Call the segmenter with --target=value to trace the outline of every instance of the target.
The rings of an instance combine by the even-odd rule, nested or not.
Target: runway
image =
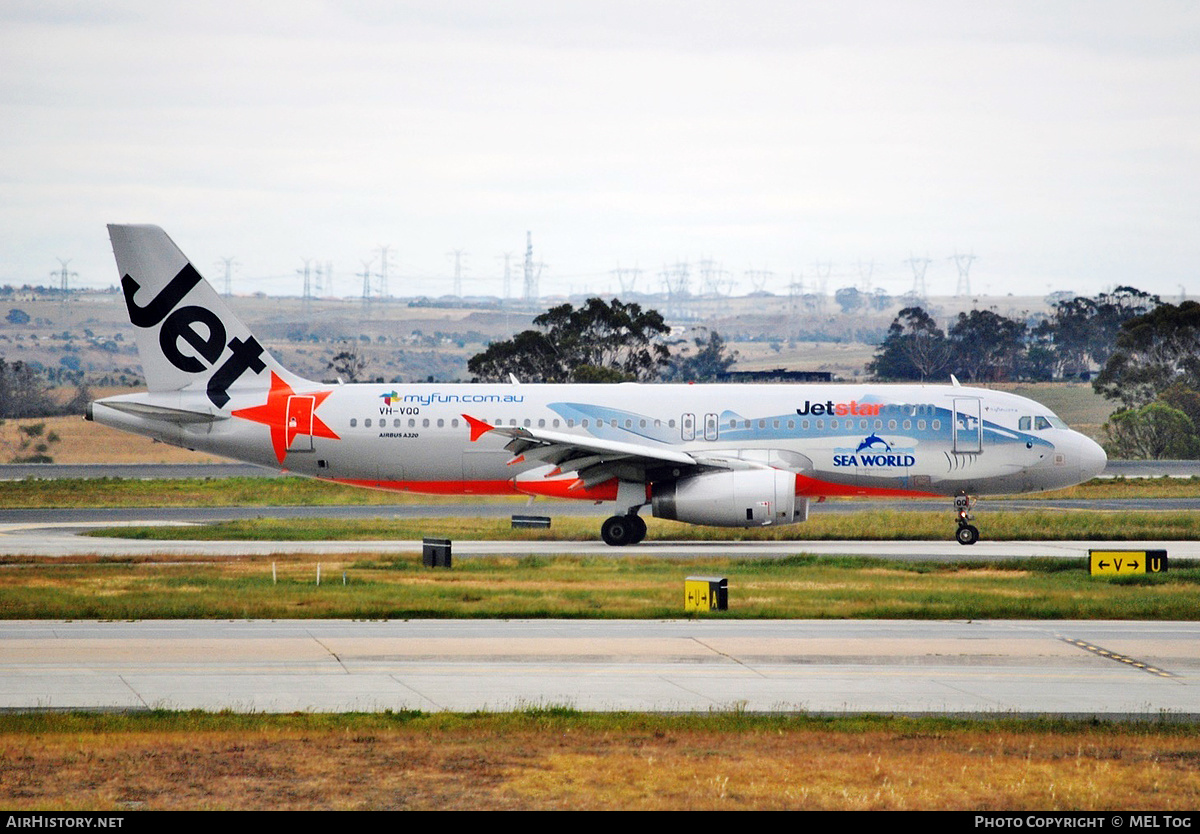
[[[662,622],[552,621],[0,622],[0,709],[191,709],[278,712],[402,709],[470,711],[565,705],[576,709],[687,712],[734,709],[769,712],[989,715],[1006,714],[1189,719],[1200,718],[1200,623],[1088,622],[746,621],[701,619]],[[613,549],[598,542],[453,542],[454,557],[570,553],[611,558],[776,558],[797,553],[867,555],[892,559],[993,560],[1038,556],[1077,558],[1090,548],[1167,549],[1172,558],[1200,558],[1200,542],[981,542],[968,548],[949,540],[924,542],[798,541],[780,542],[653,542]],[[0,512],[0,554],[59,557],[80,554],[107,556],[154,555],[417,553],[419,541],[327,542],[169,542],[81,537],[85,528],[174,517],[171,523],[187,523],[211,511],[140,509],[129,511],[55,511],[40,519],[33,510]],[[327,508],[284,508],[307,514],[324,514]]]
[[[536,707],[566,707],[589,711],[702,712],[714,710],[832,714],[1045,715],[1192,720],[1200,716],[1200,624],[1186,623],[1079,622],[741,621],[699,619],[675,621],[461,621],[357,622],[338,621],[0,622],[0,708],[11,710],[102,710],[189,709],[275,712],[412,710],[433,711],[498,711]]]

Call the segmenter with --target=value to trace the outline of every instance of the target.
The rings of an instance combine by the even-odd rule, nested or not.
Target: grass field
[[[1195,725],[1104,723],[999,719],[984,721],[866,717],[753,716],[735,713],[688,716],[584,714],[551,707],[506,714],[243,715],[186,713],[123,715],[0,715],[0,791],[6,811],[241,809],[583,810],[1061,810],[1192,811],[1200,805],[1200,732]]]
[[[366,552],[344,557],[285,555],[236,558],[157,557],[120,560],[90,558],[3,559],[0,575],[0,617],[14,619],[246,619],[571,618],[669,619],[683,617],[683,578],[695,573],[728,577],[730,610],[704,615],[727,618],[1003,619],[1023,618],[1200,620],[1200,566],[1178,561],[1165,574],[1107,579],[1091,579],[1082,560],[1046,559],[954,563],[890,562],[868,558],[796,556],[778,559],[695,559],[551,557],[481,557],[457,561],[452,570],[423,569],[419,556],[383,556]]]

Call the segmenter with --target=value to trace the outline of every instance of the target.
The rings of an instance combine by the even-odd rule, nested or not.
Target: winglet
[[[484,434],[492,430],[493,426],[484,421],[479,420],[464,413],[462,416],[467,422],[470,429],[470,441],[475,442]]]

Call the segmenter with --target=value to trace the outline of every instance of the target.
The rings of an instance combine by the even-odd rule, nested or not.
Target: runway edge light
[[[1089,550],[1089,568],[1091,576],[1115,576],[1157,573],[1165,573],[1168,569],[1168,556],[1166,550],[1094,550]]]

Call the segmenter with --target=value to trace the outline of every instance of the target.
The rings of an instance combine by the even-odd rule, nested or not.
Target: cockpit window
[[[1026,431],[1032,430],[1037,431],[1052,429],[1068,429],[1067,425],[1064,421],[1057,417],[1052,415],[1048,416],[1037,415],[1035,416],[1023,416],[1019,418],[1019,430]]]

